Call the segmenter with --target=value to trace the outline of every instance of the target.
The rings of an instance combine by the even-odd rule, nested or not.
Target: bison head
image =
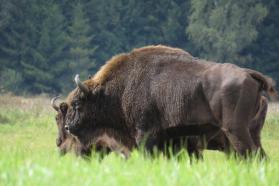
[[[61,154],[65,154],[66,152],[70,150],[71,142],[73,140],[73,136],[66,131],[65,128],[65,119],[68,108],[68,105],[64,102],[60,103],[58,107],[55,103],[55,102],[58,98],[59,97],[55,97],[51,100],[51,104],[53,108],[57,111],[57,113],[55,117],[58,130],[58,135],[56,139],[56,144],[59,149]]]
[[[114,131],[110,131],[110,129],[97,129],[92,131],[86,130],[84,132],[84,126],[80,127],[83,121],[88,121],[87,112],[83,113],[88,107],[86,104],[89,98],[88,95],[83,94],[82,96],[83,92],[75,91],[70,94],[68,98],[67,103],[63,102],[58,105],[54,104],[58,97],[53,98],[51,101],[52,107],[57,111],[56,120],[57,125],[58,129],[58,136],[56,142],[60,152],[62,155],[70,151],[75,152],[76,155],[80,155],[86,157],[91,154],[91,150],[95,148],[95,152],[101,152],[105,154],[113,151],[122,155],[127,158],[130,151],[131,145],[127,147],[118,141],[115,137]],[[83,131],[81,136],[76,134],[75,135],[75,131]],[[71,121],[72,118],[75,121]],[[82,106],[78,105],[81,104]],[[109,133],[110,135],[106,134]]]
[[[98,119],[97,115],[98,109],[96,104],[93,103],[95,103],[97,98],[95,93],[93,92],[96,92],[96,88],[94,88],[94,91],[89,88],[87,84],[91,82],[89,81],[86,83],[82,83],[79,78],[79,75],[76,75],[75,80],[77,87],[68,97],[68,103],[69,107],[66,116],[65,124],[65,129],[75,136],[80,136],[82,132],[82,131],[87,130],[87,127],[91,126],[91,130],[92,128],[92,122],[94,125],[96,119]]]

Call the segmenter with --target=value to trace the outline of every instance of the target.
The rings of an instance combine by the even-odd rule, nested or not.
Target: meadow
[[[64,156],[60,156],[55,145],[55,141],[57,134],[57,130],[54,118],[55,114],[49,103],[50,99],[45,96],[25,98],[7,95],[2,95],[0,98],[0,186],[29,185],[33,186],[46,185],[94,185],[98,186],[105,185],[119,185],[123,186],[128,185],[166,185],[170,186],[191,185],[212,185],[216,186],[221,185],[265,185],[270,186],[279,184],[279,105],[274,103],[269,104],[269,109],[268,114],[262,134],[262,142],[270,160],[261,162],[256,160],[244,161],[226,157],[223,153],[214,151],[205,151],[203,161],[196,161],[191,164],[187,153],[182,154],[181,158],[172,157],[168,159],[162,155],[152,158],[144,156],[142,152],[134,151],[128,161],[118,155],[113,153],[100,159],[98,154],[93,154],[90,161],[76,157],[71,154]]]

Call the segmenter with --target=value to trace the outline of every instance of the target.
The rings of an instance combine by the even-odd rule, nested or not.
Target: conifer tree
[[[60,59],[63,54],[65,46],[65,33],[63,25],[64,20],[59,8],[58,5],[50,1],[25,0],[19,1],[14,0],[12,5],[11,14],[11,19],[10,23],[2,34],[1,37],[4,43],[0,46],[1,56],[1,60],[5,61],[9,64],[5,66],[15,72],[10,74],[18,74],[14,77],[20,77],[20,86],[13,87],[13,81],[8,81],[10,77],[6,75],[7,82],[11,82],[10,88],[18,93],[27,92],[37,93],[46,92],[58,92],[62,90],[54,82],[59,70],[59,66],[61,66]],[[66,71],[64,69],[59,71]]]
[[[65,20],[60,8],[57,4],[51,3],[46,3],[45,9],[42,9],[41,12],[43,20],[41,24],[37,23],[38,27],[38,36],[36,44],[34,48],[30,53],[31,57],[32,64],[28,63],[24,65],[26,70],[25,73],[27,77],[28,75],[31,79],[35,79],[32,84],[32,88],[31,92],[47,92],[52,93],[56,92],[61,92],[65,86],[63,75],[68,72],[68,67],[65,61],[66,54],[65,54],[68,43],[66,40],[65,24]]]
[[[31,1],[25,0],[20,1],[12,0],[10,1],[1,1],[1,9],[3,9],[2,14],[8,15],[8,20],[4,21],[5,25],[0,31],[0,62],[2,67],[1,72],[0,79],[2,83],[1,87],[9,91],[13,91],[17,93],[22,93],[23,81],[23,76],[21,62],[25,57],[28,49],[28,37],[32,31],[33,27],[29,24],[28,17],[30,15],[30,11],[28,11],[28,7]]]
[[[278,64],[278,29],[279,25],[278,12],[279,3],[275,0],[216,0],[212,1],[202,0],[121,0],[114,1],[108,0],[63,0],[59,1],[51,0],[0,0],[0,90],[12,91],[19,94],[28,93],[65,93],[74,88],[73,78],[76,73],[80,74],[82,79],[93,73],[112,56],[119,53],[129,51],[134,48],[152,44],[164,44],[185,49],[196,56],[221,62],[230,62],[261,71],[279,81]]]
[[[77,73],[81,75],[84,79],[86,77],[92,73],[92,70],[95,66],[95,61],[93,60],[93,56],[95,49],[96,51],[97,46],[92,46],[90,43],[93,37],[93,36],[90,32],[89,20],[88,19],[86,14],[85,13],[83,5],[80,1],[74,6],[73,11],[73,18],[70,26],[69,27],[69,33],[67,39],[69,43],[69,47],[68,45],[69,50],[68,61],[71,71],[70,77],[74,77],[72,76]]]

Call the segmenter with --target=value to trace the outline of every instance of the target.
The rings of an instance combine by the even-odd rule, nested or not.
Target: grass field
[[[93,154],[90,161],[86,161],[70,154],[62,157],[59,156],[55,143],[57,130],[54,118],[55,112],[50,108],[49,99],[42,97],[37,97],[30,99],[5,95],[0,97],[0,185],[6,186],[11,185],[32,185],[36,186],[43,185],[92,185],[96,186],[107,185],[113,186],[116,185],[162,185],[174,186],[187,185],[223,185],[268,185],[279,185],[279,105],[274,104],[270,104],[269,111],[262,135],[264,147],[271,160],[264,162],[260,162],[253,160],[249,162],[231,159],[227,159],[221,152],[206,151],[204,155],[204,161],[195,162],[191,164],[187,155],[183,155],[179,160],[175,158],[167,159],[160,155],[156,158],[152,158],[144,157],[141,152],[134,151],[130,159],[125,160],[115,154],[111,154],[102,160],[99,159],[97,154]]]

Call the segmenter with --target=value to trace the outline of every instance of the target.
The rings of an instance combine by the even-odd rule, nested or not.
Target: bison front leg
[[[137,129],[136,134],[136,142],[138,147],[143,148],[149,152],[152,152],[156,146],[157,149],[158,147],[159,142],[162,137],[163,133],[160,133],[159,130],[155,130],[144,131],[140,129]]]
[[[179,151],[180,153],[182,149],[186,149],[189,156],[191,161],[194,159],[201,160],[203,159],[202,150],[204,149],[200,146],[202,145],[201,142],[200,137],[196,136],[186,137],[169,137],[168,135],[168,137],[164,139],[160,139],[160,142],[158,146],[159,151],[164,153],[167,157],[172,157],[174,154],[175,156],[179,155]]]
[[[146,134],[145,133],[143,130],[137,128],[136,131],[135,139],[137,146],[140,146],[143,142]]]
[[[193,160],[191,159],[196,158],[198,160],[203,160],[203,154],[202,152],[204,148],[204,144],[203,139],[202,137],[191,137],[187,138],[187,144],[186,144],[188,155],[189,153],[190,160]]]
[[[251,136],[256,146],[258,152],[261,159],[263,159],[267,158],[267,156],[264,149],[263,149],[260,138],[260,133],[261,129],[257,128],[252,128],[254,129],[250,129]]]
[[[136,142],[138,146],[138,147],[143,148],[149,153],[153,153],[155,149],[161,151],[159,152],[164,152],[164,142],[167,137],[165,131],[157,128],[154,128],[147,131],[137,130],[136,138]]]

